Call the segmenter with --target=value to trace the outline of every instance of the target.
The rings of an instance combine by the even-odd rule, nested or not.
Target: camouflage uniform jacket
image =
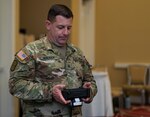
[[[44,37],[39,40],[32,42],[28,44],[21,50],[17,53],[16,52],[15,58],[10,69],[10,76],[9,83],[10,93],[18,98],[22,100],[23,112],[23,117],[69,117],[69,112],[70,114],[69,108],[67,105],[63,105],[55,101],[52,96],[52,87],[57,84],[65,84],[67,89],[68,88],[77,88],[82,86],[84,82],[90,82],[92,83],[91,94],[91,98],[92,98],[96,95],[97,91],[96,83],[91,72],[90,65],[82,54],[80,50],[76,48],[72,45],[71,44],[67,44],[66,56],[65,59],[62,59],[59,54],[61,54],[54,48],[52,48],[52,46],[47,37]],[[78,108],[73,110],[73,114],[81,114],[81,109]]]

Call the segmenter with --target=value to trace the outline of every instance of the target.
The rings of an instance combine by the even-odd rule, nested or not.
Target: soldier
[[[38,40],[29,43],[18,52],[16,54],[10,70],[9,88],[12,95],[20,99],[21,101],[23,113],[22,117],[70,117],[70,112],[73,117],[82,117],[81,107],[74,107],[71,113],[69,105],[70,100],[65,100],[61,92],[64,88],[68,89],[77,88],[81,87],[90,89],[90,97],[82,100],[86,103],[90,103],[96,94],[97,90],[96,83],[91,72],[91,66],[83,55],[81,51],[77,48],[68,42],[68,39],[71,31],[72,25],[73,16],[72,12],[69,8],[64,5],[59,4],[55,4],[49,9],[47,20],[46,19],[45,24],[47,31],[47,36],[43,37]]]

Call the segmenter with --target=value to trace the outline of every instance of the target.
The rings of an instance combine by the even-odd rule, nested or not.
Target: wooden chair
[[[145,88],[147,75],[148,67],[144,65],[129,65],[127,69],[128,80],[128,84],[123,86],[123,92],[126,100],[127,97],[140,95],[141,97],[141,104],[144,105],[145,103]]]

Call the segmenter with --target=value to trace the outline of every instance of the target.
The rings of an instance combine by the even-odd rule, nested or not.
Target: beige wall
[[[96,18],[95,28],[96,26],[95,39],[95,63],[97,66],[104,65],[108,67],[108,69],[112,86],[120,86],[126,82],[126,69],[118,69],[114,68],[115,62],[131,62],[150,63],[150,55],[147,53],[150,48],[149,44],[150,42],[150,17],[149,13],[150,9],[150,0],[96,0],[96,10],[95,14]],[[45,18],[47,14],[46,12],[51,4],[48,2],[57,2],[66,4],[72,7],[75,17],[74,25],[72,35],[72,39],[75,44],[78,45],[78,40],[75,40],[79,37],[78,27],[79,23],[77,19],[79,11],[79,0],[53,0],[49,1],[49,0],[42,1],[42,6],[40,0],[30,0],[32,1],[21,0],[21,4],[20,9],[21,9],[20,20],[21,18],[20,24],[21,28],[27,28],[27,33],[32,33],[38,36],[40,34],[45,32],[44,24]]]
[[[148,52],[150,49],[150,17],[149,13],[150,9],[150,0],[97,0],[96,7],[96,60],[96,64],[104,65],[108,66],[108,68],[110,75],[111,81],[113,86],[118,86],[124,84],[126,81],[126,71],[122,69],[115,69],[114,67],[114,63],[117,62],[138,62],[142,63],[149,62],[150,64],[150,54],[149,56]]]
[[[69,0],[43,0],[45,1],[37,0],[20,0],[20,28],[25,28],[27,30],[27,34],[34,34],[36,38],[40,36],[41,34],[45,34],[45,19],[47,18],[47,14],[49,9],[51,5],[55,3],[64,4],[68,6],[69,7],[71,7],[71,1]]]

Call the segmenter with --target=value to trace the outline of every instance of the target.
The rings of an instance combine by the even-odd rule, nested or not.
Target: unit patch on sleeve
[[[27,57],[27,56],[24,51],[20,50],[22,51],[18,52],[17,57],[22,61],[26,59]]]

